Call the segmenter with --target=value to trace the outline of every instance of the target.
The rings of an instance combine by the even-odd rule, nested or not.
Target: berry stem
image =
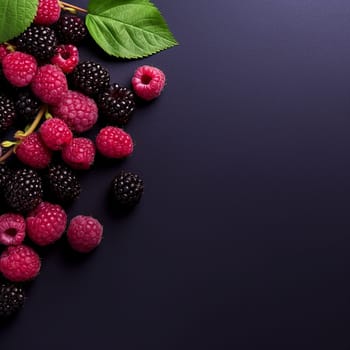
[[[30,127],[24,132],[20,131],[17,131],[15,134],[15,138],[17,139],[21,139],[26,137],[35,131],[35,130],[39,124],[42,118],[46,112],[47,110],[47,106],[45,105],[43,105],[40,110]]]
[[[12,147],[12,148],[8,150],[5,154],[0,157],[0,163],[2,163],[10,157],[14,151],[14,147]]]
[[[34,132],[43,117],[47,111],[47,105],[43,105],[39,111],[36,117],[33,122],[28,129],[24,132],[20,130],[15,133],[14,138],[20,141],[14,142],[16,141],[5,141],[0,144],[4,147],[8,147],[9,149],[5,154],[0,157],[0,163],[2,163],[10,157],[15,151],[21,140],[29,135]]]
[[[63,9],[73,9],[79,12],[87,14],[88,12],[87,10],[77,6],[61,1],[59,1],[60,5]]]

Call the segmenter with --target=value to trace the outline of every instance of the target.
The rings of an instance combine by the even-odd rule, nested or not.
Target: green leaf
[[[174,46],[178,44],[168,27],[166,22],[157,8],[149,0],[90,0],[88,7],[88,14],[86,17],[86,25],[91,35],[98,45],[106,52],[111,55],[122,58],[139,58],[151,55],[160,51]]]
[[[30,25],[33,21],[37,11],[38,5],[38,0],[0,0],[0,43],[7,41],[14,38],[26,30]]]

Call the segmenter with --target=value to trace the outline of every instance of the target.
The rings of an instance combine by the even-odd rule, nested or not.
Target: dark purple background
[[[90,214],[99,218],[105,226],[105,238],[100,248],[84,259],[77,259],[69,254],[64,243],[43,251],[43,271],[33,285],[25,308],[12,323],[0,330],[0,349],[146,349],[159,350],[196,349],[235,350],[256,349],[282,350],[325,349],[349,350],[350,346],[350,221],[350,4],[348,0],[229,0],[175,1],[156,0],[157,4],[181,45],[143,60],[127,62],[108,60],[94,47],[82,49],[82,56],[98,60],[108,66],[115,81],[127,86],[135,68],[142,64],[157,65],[167,73],[168,86],[159,100],[138,109],[127,129],[136,141],[135,154],[118,165],[100,164],[84,178],[82,195],[69,214]],[[113,214],[106,205],[106,193],[111,178],[121,168],[137,171],[144,177],[146,188],[144,197],[138,208],[128,217]],[[78,5],[86,6],[87,1],[74,1]]]

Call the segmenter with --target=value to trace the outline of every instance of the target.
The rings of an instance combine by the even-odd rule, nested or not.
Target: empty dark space
[[[162,68],[167,75],[167,86],[161,97],[153,102],[140,105],[126,129],[135,139],[135,153],[125,161],[113,163],[98,160],[96,167],[83,176],[83,191],[80,198],[69,210],[69,217],[79,214],[96,215],[104,225],[104,241],[96,251],[83,258],[70,253],[65,242],[42,251],[43,267],[41,274],[31,285],[25,308],[15,319],[0,328],[0,349],[121,349],[125,350],[144,349],[162,350],[193,349],[245,350],[264,349],[274,350],[349,349],[350,301],[350,2],[345,0],[254,0],[178,1],[155,0],[180,45],[142,60],[124,61],[108,58],[95,45],[82,45],[80,57],[98,61],[110,70],[113,81],[129,87],[132,74],[139,65],[150,64]],[[110,207],[107,200],[110,181],[120,168],[141,173],[145,182],[145,195],[134,211],[122,214]],[[86,7],[87,1],[74,0],[75,5]]]

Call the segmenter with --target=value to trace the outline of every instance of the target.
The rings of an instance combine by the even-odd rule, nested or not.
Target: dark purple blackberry
[[[57,43],[57,39],[54,30],[49,27],[32,25],[16,39],[16,46],[17,50],[28,53],[32,55],[40,61],[47,61],[54,56]]]
[[[72,73],[71,80],[74,87],[75,88],[81,91],[85,94],[91,96],[97,95],[109,87],[110,77],[109,72],[99,64],[95,62],[91,61],[84,61],[79,63]]]
[[[78,198],[81,192],[81,186],[79,181],[77,177],[73,171],[68,167],[64,165],[60,164],[54,164],[49,167],[47,174],[46,180],[46,184],[49,194],[49,195],[53,196],[55,200],[62,204],[69,203],[73,201]]]
[[[61,15],[59,19],[56,23],[54,27],[58,41],[63,44],[76,44],[81,41],[86,37],[87,33],[87,29],[83,19],[75,15],[66,13]]]
[[[11,176],[11,172],[7,165],[5,164],[0,164],[0,191],[1,193],[4,189],[8,181],[10,176]],[[3,148],[2,152],[6,152],[8,150],[5,148]]]
[[[136,174],[126,171],[122,171],[113,179],[111,189],[112,195],[112,199],[115,200],[118,205],[125,208],[131,207],[137,204],[141,198],[144,189],[143,180]]]
[[[37,99],[29,89],[24,89],[19,91],[15,99],[14,103],[18,121],[22,122],[27,124],[32,123],[39,111],[41,106],[41,103],[39,99]]]
[[[13,124],[16,116],[14,104],[11,98],[10,98],[4,94],[0,93],[0,132],[3,132],[8,130]]]
[[[100,112],[106,119],[108,124],[115,124],[119,126],[123,126],[126,125],[130,118],[131,114],[134,110],[135,106],[134,94],[128,89],[117,84],[111,84],[109,89],[99,95],[97,100],[97,104]]]
[[[23,307],[25,299],[25,293],[22,287],[18,285],[12,283],[6,282],[0,282],[0,318],[4,319],[13,315]]]
[[[33,209],[41,202],[43,193],[42,185],[42,181],[40,177],[37,172],[32,169],[26,168],[22,168],[15,171],[13,175],[9,180],[4,190],[5,198],[9,206],[14,210],[18,212],[24,213],[29,211]]]

